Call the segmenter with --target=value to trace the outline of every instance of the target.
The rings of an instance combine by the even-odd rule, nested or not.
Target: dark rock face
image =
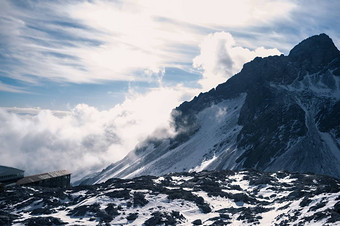
[[[289,56],[293,62],[294,62],[303,69],[307,70],[311,73],[314,73],[322,69],[330,63],[336,58],[339,57],[339,52],[334,44],[330,38],[325,34],[321,34],[319,35],[313,36],[303,41],[295,47],[290,51]]]
[[[274,156],[285,151],[290,139],[296,139],[306,134],[307,130],[304,121],[305,117],[305,113],[297,104],[287,105],[289,106],[283,104],[281,99],[274,96],[270,103],[260,103],[256,107],[266,105],[265,110],[259,113],[253,111],[247,107],[244,107],[241,112],[240,119],[240,124],[244,124],[244,125],[238,137],[239,139],[238,147],[246,150],[237,160],[237,162],[244,160],[243,167],[246,168],[254,168],[255,166],[259,169],[264,169]],[[244,120],[243,122],[242,116],[248,117],[252,114],[254,115],[252,119]],[[273,138],[281,136],[281,139],[273,140]],[[285,127],[281,128],[283,120]],[[247,148],[247,146],[251,146],[251,148]]]
[[[236,160],[237,168],[255,168],[263,170],[290,170],[294,171],[322,173],[340,177],[340,168],[334,167],[329,170],[324,169],[326,164],[322,159],[333,158],[333,155],[327,156],[322,155],[320,150],[327,149],[327,153],[331,147],[317,146],[318,140],[324,141],[316,132],[328,133],[335,137],[333,149],[340,155],[340,105],[338,100],[340,96],[338,89],[340,82],[334,78],[338,75],[329,73],[329,71],[340,70],[340,53],[330,38],[323,33],[309,38],[303,41],[291,50],[289,56],[276,56],[264,58],[256,58],[244,66],[241,72],[208,93],[201,94],[190,102],[184,103],[176,109],[184,115],[191,115],[191,118],[201,110],[224,99],[232,98],[241,93],[247,93],[247,97],[239,115],[238,124],[244,126],[238,135],[237,144],[237,149],[244,152]],[[314,148],[300,145],[294,155],[311,156],[307,158],[319,158],[320,162],[312,162],[318,167],[305,169],[299,167],[291,168],[282,165],[273,168],[271,165],[273,160],[290,149],[291,142],[296,142],[304,138],[315,144]],[[329,91],[328,96],[323,96],[310,90],[321,86]],[[235,164],[223,166],[229,168],[235,168]],[[311,125],[305,122],[309,117],[311,121]],[[307,131],[312,131],[311,126],[316,128],[314,133]],[[333,165],[339,165],[340,158]],[[190,121],[184,120],[191,124],[196,123]],[[304,164],[303,158],[299,164]],[[310,77],[311,73],[317,73]],[[301,84],[305,85],[302,90]]]
[[[332,225],[340,223],[340,181],[330,177],[311,174],[292,174],[284,172],[266,173],[253,170],[247,171],[223,171],[204,171],[196,173],[174,173],[159,177],[145,176],[127,180],[111,179],[104,183],[90,186],[80,186],[67,189],[58,189],[11,187],[0,194],[0,225],[7,225],[19,224],[30,225],[87,225],[91,224],[106,225],[179,225],[227,225],[233,223],[239,225],[249,224],[254,225],[302,225],[315,224]]]
[[[319,130],[322,132],[332,131],[334,134],[336,138],[340,138],[340,119],[339,121],[340,115],[340,101],[338,101],[334,104],[327,108],[328,105],[325,106],[319,111],[318,116],[316,119],[318,123],[319,127]]]
[[[305,123],[306,113],[302,106],[296,101],[297,95],[293,95],[285,90],[279,90],[271,86],[271,84],[290,85],[296,80],[303,80],[302,74],[310,73],[314,73],[320,70],[327,70],[331,62],[340,60],[340,54],[330,38],[324,34],[323,34],[306,39],[292,49],[288,57],[282,56],[277,56],[265,58],[256,58],[252,62],[245,64],[241,72],[225,83],[217,87],[215,91],[213,90],[190,102],[192,106],[188,107],[189,103],[182,105],[177,109],[183,112],[195,111],[197,105],[203,108],[212,103],[210,99],[215,101],[232,97],[229,90],[232,90],[234,94],[239,92],[247,92],[247,98],[241,110],[238,122],[243,127],[238,137],[238,148],[245,151],[236,161],[236,163],[243,162],[239,168],[254,168],[265,170],[269,164],[272,158],[283,153],[287,150],[290,140],[296,140],[302,137],[306,136],[308,129]],[[333,131],[339,139],[340,109],[339,101],[335,102],[328,99],[324,98],[319,106],[324,108],[318,112],[320,120],[318,126],[320,131],[325,132]],[[330,78],[331,82],[323,81],[325,85],[332,89],[333,88],[334,79]],[[318,98],[311,95],[301,97],[311,102]],[[340,176],[338,169],[334,170],[338,172],[332,175],[336,175]],[[301,150],[301,154],[307,152],[310,150]],[[326,80],[327,75],[318,80]],[[237,84],[241,82],[245,83],[243,85]],[[340,154],[339,144],[338,151]],[[337,99],[333,97],[329,99]],[[328,106],[324,106],[325,102]]]

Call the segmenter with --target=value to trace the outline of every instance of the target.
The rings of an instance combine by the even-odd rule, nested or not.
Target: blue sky
[[[340,26],[338,22],[339,2],[335,0],[317,1],[270,1],[264,0],[252,1],[105,1],[17,1],[1,1],[0,34],[0,107],[35,107],[60,110],[68,110],[80,103],[85,103],[100,109],[109,109],[118,103],[122,103],[130,88],[146,93],[151,88],[162,86],[175,86],[179,84],[190,87],[200,87],[204,71],[202,67],[193,65],[193,61],[201,52],[200,46],[206,37],[214,33],[223,32],[230,34],[235,41],[234,45],[251,50],[261,47],[268,49],[276,49],[285,54],[296,44],[303,39],[314,34],[327,33],[339,47],[340,42],[339,38]],[[210,88],[217,84],[211,82]]]
[[[315,34],[326,33],[332,38],[336,46],[340,47],[340,25],[339,21],[340,1],[335,0],[141,0],[101,1],[97,0],[81,1],[1,0],[0,8],[0,164],[25,169],[27,174],[64,169],[72,171],[74,179],[100,169],[122,158],[150,135],[160,137],[173,135],[170,113],[179,104],[224,82],[240,70],[243,64],[258,56],[264,57],[269,55],[288,54],[290,49],[304,39]]]

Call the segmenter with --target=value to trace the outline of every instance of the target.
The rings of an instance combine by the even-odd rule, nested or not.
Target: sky
[[[160,136],[172,134],[170,111],[184,101],[188,101],[201,92],[208,91],[240,71],[243,64],[258,56],[263,57],[283,54],[287,55],[294,46],[307,37],[322,33],[328,34],[339,49],[340,43],[339,0],[170,0],[78,1],[0,0],[0,165],[8,165],[25,169],[27,175],[64,168],[74,172],[75,178],[100,169],[122,158],[138,144],[151,135]]]

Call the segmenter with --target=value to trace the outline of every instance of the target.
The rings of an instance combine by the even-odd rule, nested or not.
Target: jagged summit
[[[332,40],[329,36],[323,33],[318,35],[312,36],[304,40],[297,45],[290,51],[289,56],[293,58],[303,57],[307,58],[311,55],[318,54],[316,55],[324,54],[328,54],[328,60],[332,59],[338,55],[339,55],[339,52]]]
[[[323,33],[322,34],[313,36],[306,39],[297,45],[290,51],[289,56],[291,60],[297,63],[308,64],[307,66],[311,67],[312,66],[314,70],[325,66],[332,61],[332,60],[340,55],[340,53],[329,36]]]

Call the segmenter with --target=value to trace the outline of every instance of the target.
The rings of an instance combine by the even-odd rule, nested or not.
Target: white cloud
[[[16,108],[6,109],[0,108],[0,164],[21,168],[27,171],[25,175],[61,169],[66,169],[73,172],[74,179],[78,179],[82,176],[105,167],[109,164],[122,158],[138,144],[159,128],[165,128],[171,135],[170,121],[170,111],[185,99],[192,96],[198,91],[178,86],[173,88],[161,87],[144,94],[139,94],[131,91],[124,102],[107,111],[100,111],[93,107],[83,104],[79,104],[69,112],[55,112],[47,110],[33,109],[20,109]]]
[[[153,15],[163,16],[169,18],[188,23],[207,27],[216,26],[242,27],[255,25],[259,23],[271,23],[273,20],[284,17],[288,19],[289,11],[295,9],[295,4],[290,1],[275,1],[259,0],[255,1],[251,0],[239,0],[235,1],[215,0],[208,1],[202,0],[185,0],[187,1],[177,0],[170,1],[164,0],[149,0],[147,1],[142,1],[142,9],[145,9]]]
[[[229,79],[230,77],[239,72],[243,65],[245,63],[255,58],[256,56],[263,57],[271,55],[278,55],[282,53],[277,49],[266,49],[263,47],[256,48],[255,50],[250,50],[237,45],[234,39],[230,33],[222,32],[217,32],[207,36],[200,45],[200,55],[194,58],[193,62],[193,66],[203,71],[203,78],[199,82],[201,85],[203,90],[206,91]]]
[[[21,8],[9,1],[1,1],[2,17],[0,21],[0,27],[4,32],[1,39],[7,46],[4,55],[15,62],[10,68],[2,69],[9,77],[30,82],[37,82],[41,77],[57,81],[68,81],[78,83],[91,83],[106,80],[122,80],[127,81],[150,80],[150,73],[135,73],[146,71],[157,73],[167,66],[183,67],[183,63],[189,63],[194,56],[192,51],[186,51],[191,48],[196,49],[201,39],[211,31],[227,27],[245,27],[269,24],[279,19],[289,19],[290,13],[295,6],[294,2],[280,0],[274,1],[264,0],[252,1],[248,0],[226,1],[220,0],[206,1],[200,0],[174,1],[160,0],[149,0],[139,1],[128,0],[119,2],[111,1],[80,1],[27,3],[32,8]],[[78,26],[66,26],[65,23],[75,24]],[[54,23],[58,21],[64,24]],[[178,45],[182,47],[173,48]]]
[[[26,93],[28,92],[23,89],[19,87],[14,86],[6,84],[0,81],[0,91],[10,92],[15,93]]]

